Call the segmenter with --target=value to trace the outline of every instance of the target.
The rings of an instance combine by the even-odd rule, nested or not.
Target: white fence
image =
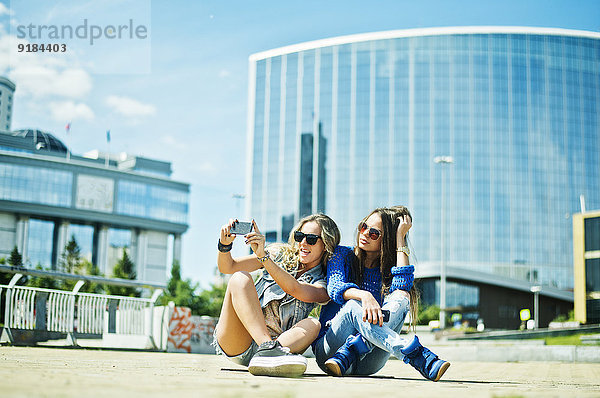
[[[104,319],[106,315],[108,301],[108,297],[91,294],[81,293],[78,298],[78,321],[77,330],[82,333],[101,334],[104,330]]]
[[[66,291],[20,286],[16,286],[12,283],[8,285],[0,285],[0,305],[4,290],[4,328],[3,337],[12,342],[13,332],[32,330],[40,332],[55,332],[54,334],[67,334],[67,338],[76,344],[76,337],[97,338],[106,334],[134,336],[144,336],[148,338],[155,349],[157,347],[152,338],[152,317],[154,305],[162,291],[158,289],[151,298],[140,298],[84,293],[77,292],[83,283],[76,284],[74,291]]]

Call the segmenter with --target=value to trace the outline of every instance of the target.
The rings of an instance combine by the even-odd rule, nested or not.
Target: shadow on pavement
[[[473,385],[493,385],[497,384],[506,385],[519,385],[524,384],[519,382],[501,381],[491,381],[469,380],[461,380],[443,379],[435,383],[439,384],[446,383],[456,383],[466,385],[472,384]],[[363,376],[361,375],[349,375],[343,377],[357,379],[363,378],[371,380],[375,379],[384,380],[394,380],[403,381],[420,382],[431,383],[431,381],[421,378],[396,377],[392,376],[376,375]],[[334,376],[330,376],[324,373],[312,373],[306,372],[304,376],[297,379],[308,378],[331,378]],[[237,368],[221,368],[221,371],[245,373],[249,372],[245,369]],[[254,376],[257,377],[270,377],[268,376]],[[334,379],[340,379],[339,377]]]

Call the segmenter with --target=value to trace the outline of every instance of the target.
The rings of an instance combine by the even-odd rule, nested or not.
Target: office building
[[[533,307],[532,286],[540,286],[540,326],[546,325],[559,314],[566,314],[573,304],[572,214],[578,212],[582,194],[591,208],[600,208],[600,34],[596,32],[524,27],[459,27],[403,30],[360,34],[307,42],[254,54],[250,57],[248,179],[248,212],[274,240],[285,240],[293,222],[308,213],[322,211],[333,217],[341,228],[344,242],[352,245],[358,221],[376,207],[403,204],[409,206],[415,220],[410,236],[424,303],[440,303],[440,271],[443,258],[448,271],[447,306],[472,322],[481,317],[491,327],[519,327],[519,309]],[[436,156],[452,156],[453,164],[434,163]],[[312,179],[304,173],[312,170]]]
[[[574,310],[575,320],[582,323],[595,324],[600,323],[600,211],[592,211],[590,212],[578,213],[573,215],[573,233],[574,277],[575,281],[574,290]]]
[[[5,105],[2,101],[0,119],[8,128],[0,134],[0,257],[8,258],[15,245],[22,254],[26,268],[40,266],[45,269],[57,270],[65,245],[74,236],[83,257],[97,265],[103,274],[110,277],[113,268],[125,248],[136,266],[137,280],[165,284],[172,260],[181,260],[181,236],[187,229],[189,184],[172,180],[170,163],[127,154],[111,155],[94,151],[82,156],[72,154],[62,142],[50,133],[36,129],[10,131],[10,115],[4,115]],[[11,98],[15,85],[7,79],[0,78],[0,98]]]

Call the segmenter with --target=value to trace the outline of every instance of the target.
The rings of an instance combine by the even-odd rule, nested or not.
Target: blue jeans
[[[324,364],[326,360],[333,356],[344,343],[349,335],[361,334],[372,350],[357,361],[349,368],[346,374],[361,375],[368,375],[376,373],[384,366],[391,354],[401,360],[405,357],[400,350],[409,342],[399,334],[409,311],[409,301],[403,292],[397,290],[386,296],[382,308],[390,311],[390,319],[383,326],[375,325],[362,320],[363,312],[361,303],[356,300],[348,300],[330,322],[330,326],[326,333],[314,343],[313,348],[317,363],[321,369],[325,370]]]

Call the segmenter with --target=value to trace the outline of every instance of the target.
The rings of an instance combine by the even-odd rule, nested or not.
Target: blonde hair
[[[288,243],[275,243],[268,246],[278,251],[277,259],[280,265],[290,273],[297,271],[299,267],[299,245],[294,239],[294,233],[302,228],[307,222],[314,222],[318,224],[321,230],[320,236],[324,244],[324,251],[320,261],[323,273],[326,273],[326,266],[327,262],[332,256],[335,249],[339,244],[341,238],[341,234],[337,225],[329,216],[319,213],[304,217],[296,224],[289,234]]]

